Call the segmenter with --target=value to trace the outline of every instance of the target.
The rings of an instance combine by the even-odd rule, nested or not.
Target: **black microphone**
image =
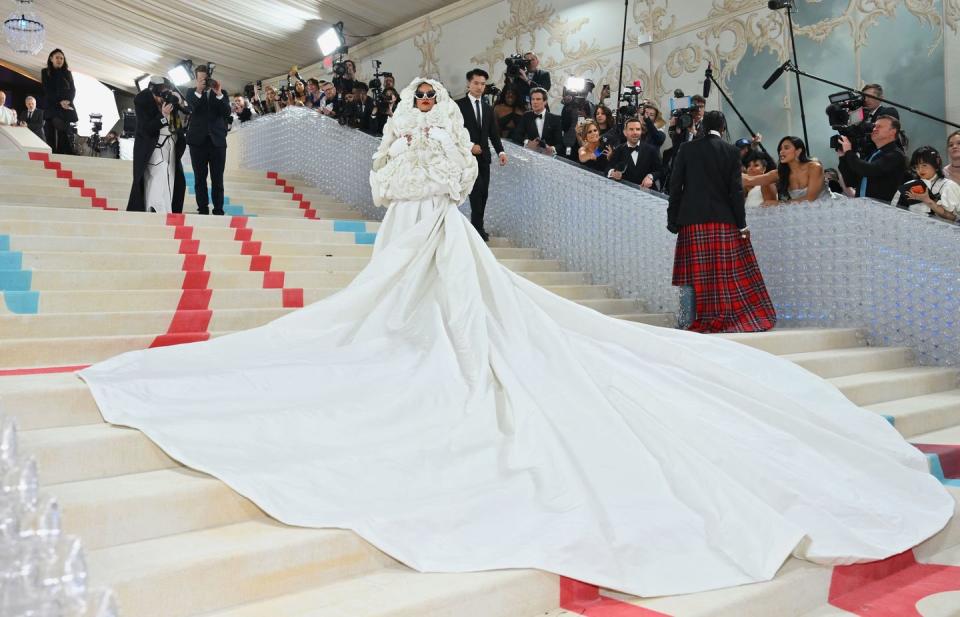
[[[781,76],[785,71],[790,64],[790,61],[788,60],[775,70],[762,86],[763,90],[769,89]]]
[[[709,98],[711,89],[712,81],[712,64],[708,62],[708,67],[705,73],[705,79],[703,85],[703,95],[704,99]]]

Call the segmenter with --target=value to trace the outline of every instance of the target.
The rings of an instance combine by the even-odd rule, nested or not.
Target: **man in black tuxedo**
[[[40,139],[45,140],[43,127],[44,123],[44,114],[42,110],[37,109],[35,96],[28,96],[25,100],[26,107],[19,115],[19,126],[23,126],[28,128],[37,135]]]
[[[754,255],[745,216],[745,199],[741,176],[742,166],[739,149],[721,139],[727,125],[721,111],[710,111],[703,116],[704,137],[680,145],[674,164],[667,215],[669,231],[678,234],[672,284],[681,288],[681,326],[700,332],[736,332],[769,330],[775,325],[776,315]],[[688,315],[694,318],[688,322],[683,317]]]
[[[608,177],[617,180],[625,180],[649,189],[654,187],[655,182],[662,183],[664,172],[659,152],[655,147],[646,141],[642,141],[644,122],[638,118],[631,118],[625,122],[623,131],[626,141],[615,149],[608,162]]]
[[[370,132],[371,124],[371,116],[376,104],[368,94],[369,91],[368,86],[361,81],[356,81],[354,89],[354,103],[358,109],[357,128],[364,132]]]
[[[209,214],[209,204],[207,184],[208,172],[211,178],[214,215],[223,215],[224,194],[223,177],[226,160],[228,121],[231,116],[231,107],[229,97],[218,81],[209,78],[207,66],[202,65],[195,68],[196,86],[187,92],[186,97],[191,113],[186,139],[189,146],[195,182],[195,195],[199,214]]]
[[[563,147],[563,137],[560,116],[549,112],[546,106],[547,91],[541,88],[534,88],[530,93],[531,111],[526,112],[522,117],[512,138],[515,142],[528,148],[549,155],[553,155]]]
[[[471,213],[471,222],[485,242],[490,238],[484,228],[484,214],[488,193],[491,157],[489,149],[491,141],[499,157],[500,166],[507,165],[507,157],[504,151],[498,129],[497,121],[492,107],[481,100],[489,75],[481,69],[475,68],[466,74],[468,85],[468,95],[456,101],[464,118],[464,124],[469,133],[473,144],[471,152],[477,158],[479,173],[470,195]]]

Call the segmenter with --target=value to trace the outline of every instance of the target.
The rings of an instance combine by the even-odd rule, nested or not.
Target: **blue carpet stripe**
[[[334,231],[341,232],[357,232],[366,233],[366,225],[364,221],[348,221],[334,220]]]
[[[39,292],[31,290],[32,280],[32,271],[23,269],[23,257],[21,252],[10,250],[10,235],[0,235],[0,287],[7,309],[16,314],[37,314],[39,307]]]
[[[375,241],[376,237],[376,233],[368,232],[354,232],[355,236],[355,244],[373,245]]]

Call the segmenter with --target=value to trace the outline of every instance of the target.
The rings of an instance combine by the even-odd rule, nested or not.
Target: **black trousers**
[[[44,125],[45,140],[52,150],[53,154],[74,154],[73,149],[72,136],[68,127],[60,130],[56,128],[52,119],[48,119]]]
[[[204,143],[189,146],[195,184],[195,195],[199,214],[207,214],[209,203],[207,184],[208,169],[211,182],[211,189],[214,214],[223,214],[224,198],[224,189],[223,180],[226,158],[226,146],[214,146],[209,136]]]
[[[471,222],[478,232],[485,232],[484,227],[484,215],[488,194],[490,174],[490,162],[482,160],[478,158],[478,176],[474,184],[470,194]]]

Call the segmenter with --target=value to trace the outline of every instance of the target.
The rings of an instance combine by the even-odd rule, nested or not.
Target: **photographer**
[[[880,116],[874,124],[870,139],[876,148],[865,160],[861,158],[848,137],[844,135],[839,137],[840,169],[845,178],[851,177],[857,180],[850,185],[857,189],[857,196],[874,198],[886,202],[890,201],[903,181],[906,168],[906,156],[899,143],[900,123],[897,118],[890,116]]]
[[[352,93],[356,82],[356,64],[351,60],[346,60],[334,64],[333,69],[335,75],[332,82],[338,92],[342,93],[344,96],[348,93]]]
[[[664,179],[664,173],[659,152],[655,147],[643,141],[644,122],[638,118],[630,118],[624,124],[623,131],[626,141],[615,149],[609,159],[607,174],[609,178],[619,181],[624,180],[649,189],[654,187],[656,182],[662,183]]]
[[[678,145],[686,142],[691,141],[695,138],[703,135],[702,121],[706,104],[705,98],[698,94],[691,96],[691,101],[693,105],[692,122],[689,127],[685,127],[678,125],[678,118],[672,115],[669,124],[669,134],[674,151],[676,151]]]
[[[384,126],[390,117],[392,117],[399,103],[399,94],[394,87],[385,87],[380,99],[375,106],[371,114],[371,121],[370,119],[371,130],[374,135],[382,135]]]
[[[213,215],[223,215],[224,195],[223,177],[226,160],[227,140],[227,122],[231,115],[230,100],[227,94],[222,88],[220,82],[211,78],[209,65],[202,65],[195,68],[196,85],[188,91],[186,97],[191,116],[186,135],[189,147],[195,180],[195,195],[199,214],[209,214],[209,203],[207,181],[208,172],[211,178],[211,188],[213,200]]]
[[[181,113],[184,104],[179,94],[160,76],[152,76],[148,87],[135,96],[134,105],[137,120],[133,156],[133,181],[127,205],[127,211],[182,212],[185,190],[185,180],[181,159],[186,147],[183,130],[183,117]]]
[[[666,140],[666,132],[661,128],[665,124],[662,119],[660,110],[651,102],[647,100],[641,102],[640,116],[644,122],[643,141],[652,145],[659,150]]]
[[[511,84],[517,93],[519,104],[528,105],[533,88],[541,88],[548,91],[552,86],[550,73],[539,68],[540,64],[537,55],[533,52],[527,52],[523,57],[523,64],[519,66],[514,78],[505,84],[504,91]]]
[[[550,113],[547,109],[547,90],[540,88],[535,88],[530,92],[531,111],[526,112],[521,118],[516,131],[516,142],[531,150],[550,155],[555,155],[563,146],[563,139],[560,116]]]
[[[307,81],[307,92],[305,102],[305,106],[311,109],[317,109],[322,103],[324,96],[321,90],[320,82],[315,78],[309,78]]]
[[[272,86],[268,85],[264,88],[264,96],[262,100],[259,91],[260,82],[257,82],[257,86],[254,91],[254,95],[253,108],[258,115],[263,115],[277,113],[281,108],[276,90]]]
[[[368,95],[369,91],[368,85],[360,81],[356,81],[354,91],[354,103],[357,109],[357,121],[356,128],[364,132],[370,133],[371,123],[371,116],[376,105],[374,100]]]

